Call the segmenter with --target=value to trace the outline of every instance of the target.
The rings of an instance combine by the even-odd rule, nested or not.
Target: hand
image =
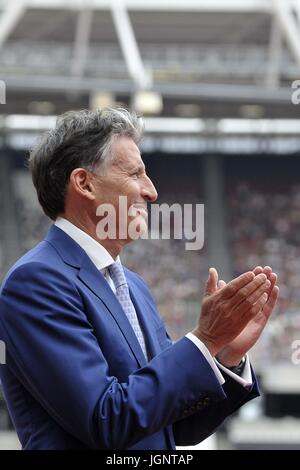
[[[198,326],[193,332],[206,346],[212,355],[215,356],[237,337],[244,329],[249,322],[255,317],[265,304],[268,298],[267,294],[271,284],[264,273],[260,273],[256,275],[252,272],[245,273],[228,283],[218,288],[218,273],[213,267],[209,271],[209,276],[205,293],[202,304],[201,314],[199,320]]]
[[[270,267],[266,266],[265,268],[259,267],[255,268],[253,272],[256,275],[263,273],[267,276],[271,284],[268,293],[268,299],[264,306],[259,311],[249,322],[241,333],[219,352],[217,359],[225,366],[230,367],[238,364],[242,358],[255,344],[261,335],[263,330],[271,315],[276,303],[279,293],[279,289],[276,285],[277,280],[277,276]],[[224,288],[226,284],[224,281],[220,281],[218,285],[218,289]]]

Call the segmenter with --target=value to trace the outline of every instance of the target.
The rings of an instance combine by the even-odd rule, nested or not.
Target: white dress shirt
[[[103,246],[89,235],[77,227],[66,219],[60,217],[55,221],[55,225],[62,230],[68,235],[83,249],[99,271],[101,271],[112,290],[116,294],[116,290],[113,282],[109,274],[107,267],[116,261],[120,261],[119,257],[115,260]],[[248,387],[252,385],[252,377],[249,358],[246,355],[246,361],[242,375],[238,376],[218,362],[215,358],[213,358],[204,344],[192,333],[189,333],[185,336],[194,343],[200,350],[212,368],[220,384],[224,384],[225,380],[219,369],[220,368],[243,386]]]

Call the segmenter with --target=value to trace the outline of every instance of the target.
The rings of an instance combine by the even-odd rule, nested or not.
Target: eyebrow
[[[137,164],[137,165],[130,167],[130,171],[145,171],[146,169],[145,165],[141,164]]]

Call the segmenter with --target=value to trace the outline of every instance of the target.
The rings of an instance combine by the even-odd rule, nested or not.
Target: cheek
[[[139,200],[140,191],[138,183],[132,182],[131,183],[125,184],[120,188],[120,192],[119,194],[125,197],[126,197],[127,202],[127,206],[128,208],[132,205],[138,200]]]

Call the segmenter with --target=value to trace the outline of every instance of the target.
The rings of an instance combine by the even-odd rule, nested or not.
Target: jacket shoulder
[[[39,273],[39,275],[50,271],[60,273],[62,273],[64,264],[55,249],[50,244],[45,241],[42,241],[37,245],[22,256],[15,263],[9,270],[5,276],[1,285],[0,294],[10,281],[20,278],[20,279],[28,277],[28,278],[35,277],[35,274]]]

